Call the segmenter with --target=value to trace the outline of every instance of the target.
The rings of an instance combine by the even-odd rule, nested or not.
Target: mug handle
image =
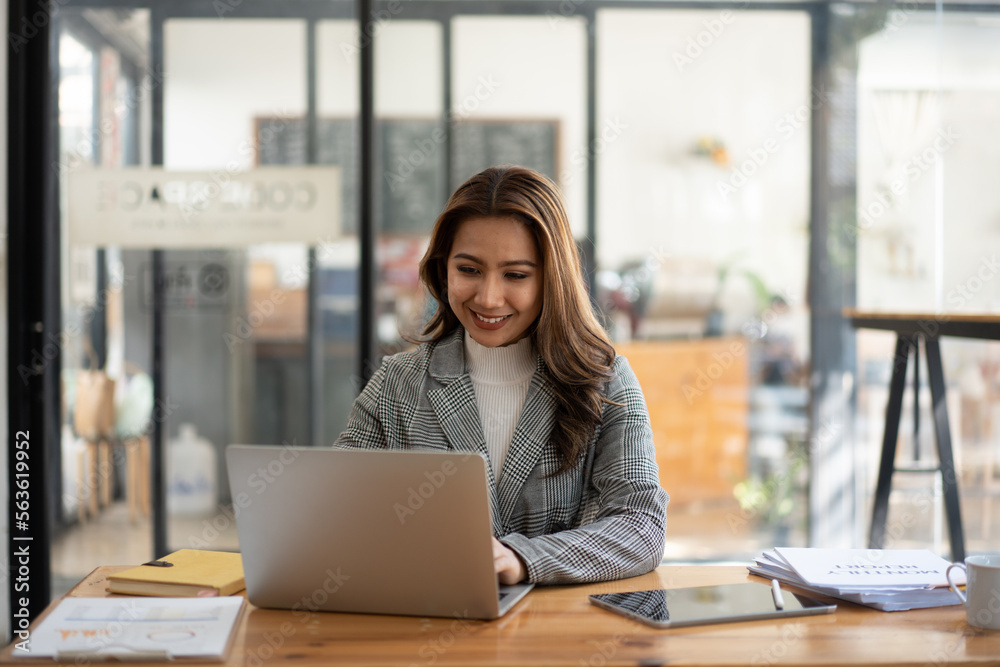
[[[966,595],[953,583],[951,576],[951,572],[953,568],[962,568],[963,571],[966,571],[966,567],[964,563],[953,563],[946,569],[946,577],[949,584],[949,588],[959,596],[959,597],[964,605],[967,599]]]

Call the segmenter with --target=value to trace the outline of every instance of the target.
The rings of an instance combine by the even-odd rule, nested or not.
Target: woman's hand
[[[500,542],[495,537],[492,538],[494,565],[496,574],[500,583],[506,585],[515,584],[524,580],[527,575],[526,568],[518,555],[512,550]]]

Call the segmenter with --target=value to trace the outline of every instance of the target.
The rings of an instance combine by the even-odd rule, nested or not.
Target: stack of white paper
[[[887,611],[895,611],[960,604],[961,600],[948,587],[946,572],[949,562],[927,550],[834,549],[779,547],[762,553],[748,569],[755,574],[814,592]],[[953,570],[953,578],[958,585],[965,584],[964,572]]]

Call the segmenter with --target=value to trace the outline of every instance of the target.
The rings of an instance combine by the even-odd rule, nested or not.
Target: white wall
[[[378,117],[437,118],[442,114],[443,80],[440,69],[442,60],[442,31],[439,23],[428,21],[389,21],[378,34],[375,44],[375,110]]]
[[[377,27],[375,42],[375,107],[377,115],[383,117],[434,119],[441,116],[442,82],[439,70],[441,59],[441,29],[435,21],[397,21],[389,20]],[[359,41],[356,21],[321,21],[317,29],[317,109],[320,116],[356,116],[359,112]]]
[[[257,116],[303,116],[306,106],[305,22],[301,20],[185,20],[169,20],[165,27],[164,139],[165,143],[164,165],[172,169],[223,169],[233,163],[240,168],[251,168],[255,163],[253,118]]]
[[[795,340],[805,341],[804,293],[808,266],[810,74],[810,23],[804,12],[723,12],[719,10],[606,10],[598,13],[598,124],[619,122],[622,129],[598,154],[598,263],[603,268],[615,269],[628,260],[699,260],[712,267],[730,263],[758,273],[772,291],[783,292],[798,307]],[[753,313],[748,288],[735,286],[725,308],[739,321]],[[727,167],[694,153],[702,137],[722,142],[731,160]],[[739,170],[750,174],[745,180],[733,174]],[[721,185],[734,185],[734,191],[722,191]]]
[[[586,153],[586,34],[584,21],[578,17],[533,17],[463,16],[453,20],[453,114],[471,118],[557,119],[560,124],[559,151],[559,184],[562,189],[572,228],[578,237],[584,235],[586,227],[586,166],[573,156]]]
[[[166,167],[177,169],[251,168],[257,163],[254,118],[262,116],[304,116],[306,108],[306,59],[305,22],[300,20],[184,20],[168,21],[165,31],[166,76],[164,134]],[[440,27],[431,21],[388,21],[377,28],[375,63],[376,71],[375,109],[379,116],[433,119],[441,116]],[[359,37],[355,21],[321,21],[317,27],[317,114],[322,117],[355,117],[359,112]],[[265,256],[277,265],[278,277],[302,273],[283,269],[305,263],[307,249],[301,243],[251,247],[250,256]],[[357,263],[357,244],[349,239],[326,248],[321,262],[349,267]]]
[[[944,16],[940,32],[933,16],[918,14],[902,15],[897,26],[864,40],[860,46],[858,136],[858,208],[861,231],[858,244],[858,304],[865,308],[908,311],[1000,312],[1000,279],[991,267],[995,249],[1000,247],[1000,197],[995,186],[1000,180],[1000,142],[995,138],[1000,106],[1000,24],[979,21],[973,16]]]
[[[552,118],[560,121],[559,174],[574,232],[583,237],[586,223],[586,153],[594,153],[598,161],[598,263],[601,268],[618,269],[624,262],[655,255],[695,258],[713,265],[730,262],[755,272],[794,303],[803,303],[807,268],[809,168],[809,18],[802,12],[751,12],[722,15],[720,11],[602,10],[599,21],[597,145],[586,145],[586,37],[584,20],[571,16],[520,17],[460,16],[453,21],[453,114],[475,118]],[[251,167],[255,157],[243,149],[252,141],[254,115],[303,115],[305,106],[305,25],[299,20],[230,20],[224,22],[188,20],[167,23],[166,164],[174,168],[220,168],[235,160],[242,167]],[[382,117],[435,118],[441,116],[440,27],[433,22],[389,19],[376,27],[376,111]],[[353,116],[358,113],[358,31],[354,21],[323,21],[317,31],[318,112],[322,117]],[[691,154],[700,137],[714,137],[725,143],[733,164],[724,168]],[[726,306],[737,323],[753,312],[748,286],[735,283]],[[730,196],[721,196],[719,189],[743,163],[755,173]],[[280,263],[303,262],[304,247],[266,250]],[[747,161],[771,139],[775,148],[760,167]],[[688,65],[677,63],[695,41],[710,38]],[[357,259],[347,243],[338,264],[350,265]],[[796,340],[804,340],[804,319],[798,317]],[[798,119],[781,125],[786,115],[799,113]],[[483,95],[482,80],[493,82]]]
[[[304,116],[306,104],[305,22],[298,20],[228,20],[221,22],[210,20],[170,20],[166,27],[165,141],[167,167],[205,169],[225,167],[233,158],[244,168],[253,167],[255,156],[244,149],[254,136],[253,118],[260,116]],[[377,30],[375,109],[380,116],[434,118],[441,114],[440,29],[436,23],[421,21],[389,21]],[[359,110],[358,32],[354,21],[322,21],[317,27],[317,107],[320,117],[355,116]]]

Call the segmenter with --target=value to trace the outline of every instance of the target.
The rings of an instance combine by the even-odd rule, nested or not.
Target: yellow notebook
[[[245,588],[241,555],[236,553],[183,549],[162,558],[158,562],[167,562],[172,566],[144,565],[126,570],[109,576],[108,592],[120,594],[175,597],[224,596],[239,592]]]

